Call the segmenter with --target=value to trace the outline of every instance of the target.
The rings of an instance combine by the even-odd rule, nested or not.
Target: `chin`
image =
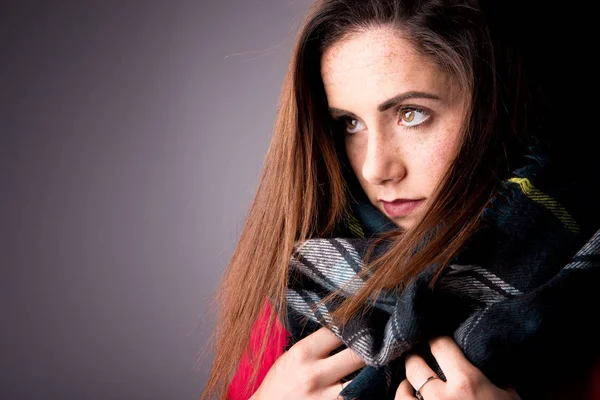
[[[413,224],[413,222],[407,217],[397,217],[393,218],[389,217],[399,228],[401,228],[405,230],[410,228]]]

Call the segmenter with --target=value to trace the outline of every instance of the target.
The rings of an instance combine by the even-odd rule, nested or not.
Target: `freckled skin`
[[[425,199],[421,206],[409,215],[391,218],[399,226],[410,229],[426,209],[433,194],[450,161],[454,158],[461,139],[465,110],[464,99],[450,94],[460,92],[452,80],[430,59],[418,53],[398,31],[384,28],[372,28],[336,42],[324,52],[321,62],[321,74],[329,106],[353,113],[358,119],[347,117],[345,123],[337,134],[344,135],[344,129],[350,129],[352,133],[345,138],[346,149],[351,166],[365,192],[374,206],[385,213],[381,200],[408,199]],[[411,91],[425,92],[438,96],[440,100],[421,98],[409,99],[383,112],[376,110],[379,104],[399,94]],[[414,128],[409,128],[410,123],[403,119],[398,109],[407,106],[423,109],[426,113],[415,114],[423,121]]]

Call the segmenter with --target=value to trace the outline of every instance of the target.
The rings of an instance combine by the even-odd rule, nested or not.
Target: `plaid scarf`
[[[597,287],[600,276],[600,226],[588,188],[591,183],[575,179],[566,168],[551,165],[545,153],[535,147],[530,157],[534,162],[515,171],[482,214],[481,226],[462,251],[444,269],[433,290],[429,287],[436,265],[424,271],[402,291],[384,291],[366,311],[355,316],[342,329],[334,325],[331,330],[368,365],[346,378],[354,380],[340,393],[344,399],[393,399],[398,385],[405,378],[404,361],[408,351],[420,352],[443,380],[444,376],[428,349],[427,340],[438,335],[451,335],[469,360],[498,386],[510,385],[524,398],[548,398],[553,388],[551,382],[561,383],[588,367],[600,354],[597,338],[600,332],[594,317],[600,298]],[[347,284],[362,268],[365,251],[378,234],[395,228],[394,224],[371,204],[362,191],[354,187],[347,218],[338,237],[316,238],[297,244],[289,265],[288,308],[287,328],[291,334],[289,346],[331,321],[331,313],[340,301],[334,301],[315,309],[316,304],[328,294]],[[355,278],[341,293],[350,298],[365,282]],[[375,256],[385,251],[385,245],[376,248]]]

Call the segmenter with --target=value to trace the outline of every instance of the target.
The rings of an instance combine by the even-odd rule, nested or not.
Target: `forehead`
[[[403,38],[401,32],[391,29],[376,28],[353,34],[336,42],[326,49],[321,59],[321,75],[330,103],[341,101],[347,102],[349,97],[367,97],[371,99],[386,99],[403,91],[415,90],[440,92],[447,84],[447,77],[432,59],[420,54],[408,40]]]

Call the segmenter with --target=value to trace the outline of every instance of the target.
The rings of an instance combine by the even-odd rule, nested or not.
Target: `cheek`
[[[365,157],[365,153],[366,147],[354,138],[354,140],[349,139],[346,143],[346,153],[352,169],[361,186],[367,195],[369,195],[371,191],[370,189],[371,185],[363,178],[362,171],[363,166]]]
[[[362,173],[361,173],[364,157],[364,153],[361,146],[356,142],[351,140],[347,140],[345,145],[346,151],[347,156],[353,171],[358,178],[362,180]]]
[[[433,173],[431,173],[432,186],[437,185],[442,177],[445,173],[456,154],[458,142],[458,138],[456,134],[446,136],[444,139],[437,142],[429,149],[429,155],[426,159],[428,160],[425,168]]]

